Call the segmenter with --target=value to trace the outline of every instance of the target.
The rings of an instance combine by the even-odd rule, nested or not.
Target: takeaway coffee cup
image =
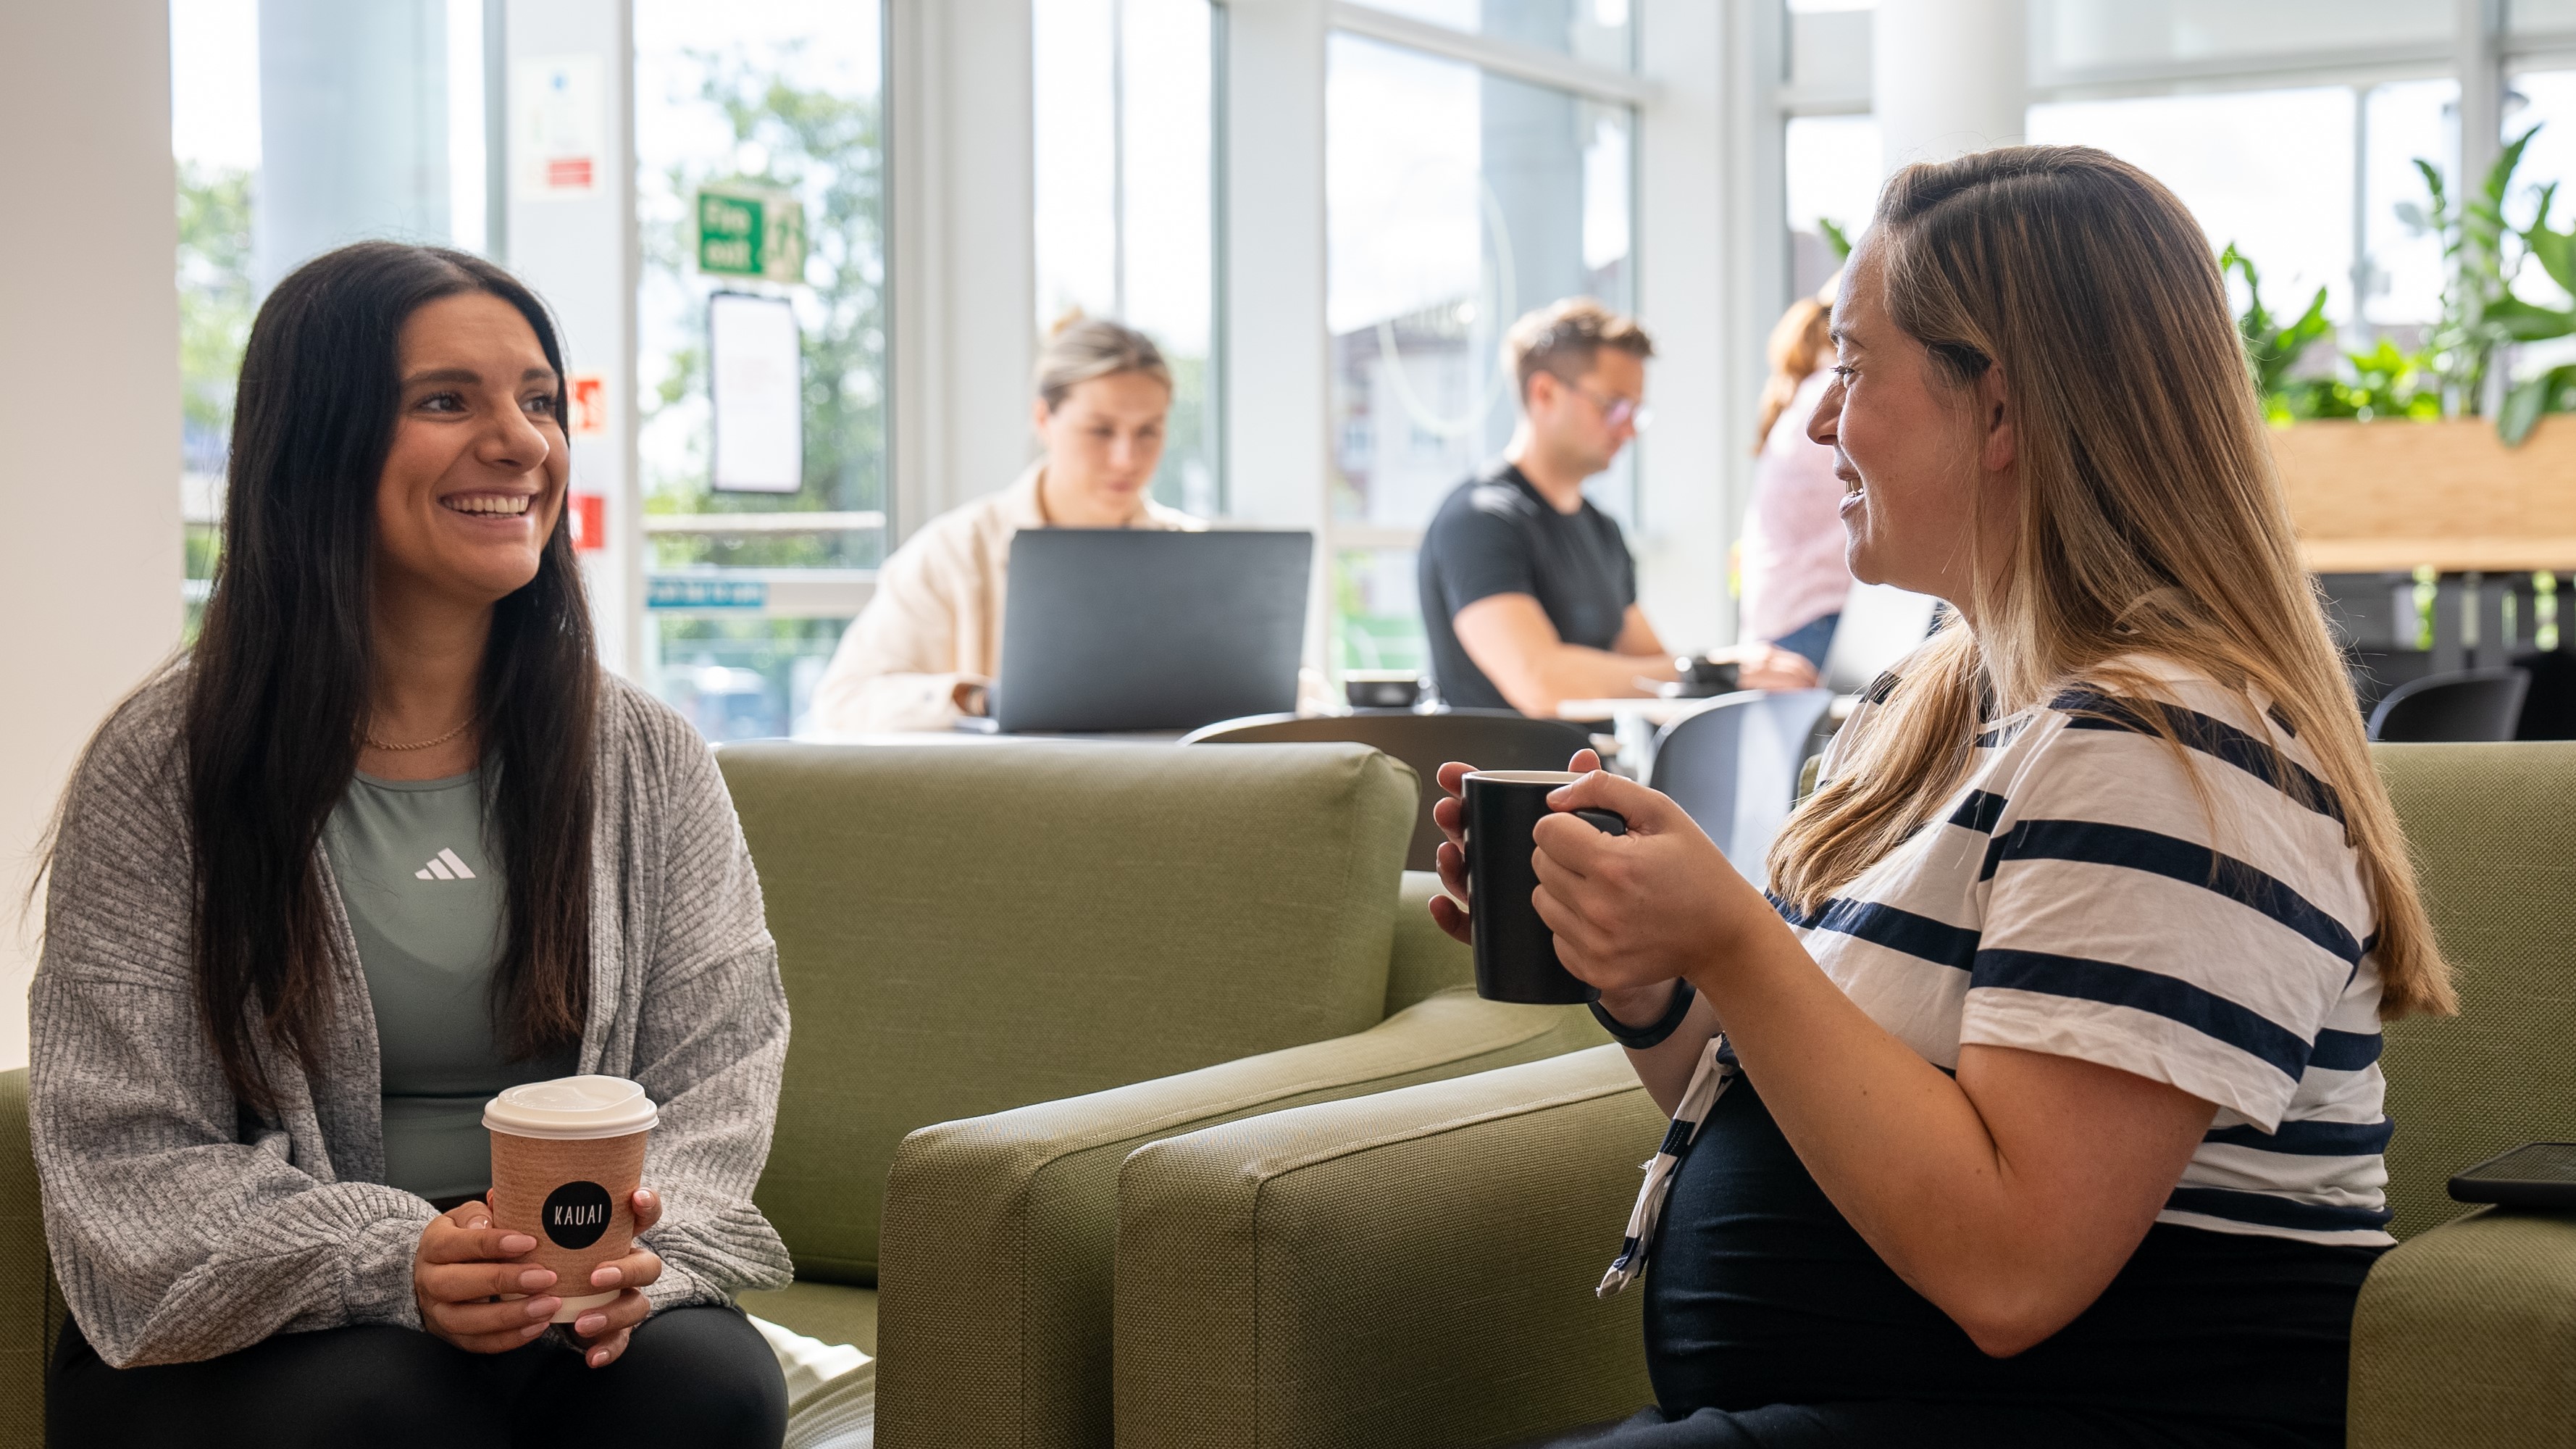
[[[1572,1004],[1596,1000],[1599,992],[1568,972],[1557,956],[1552,935],[1532,903],[1537,880],[1532,860],[1534,825],[1548,813],[1547,795],[1584,777],[1561,771],[1470,772],[1465,778],[1463,806],[1474,960],[1479,996],[1492,1000],[1534,1004]],[[1612,835],[1626,834],[1625,818],[1607,810],[1579,810],[1574,816]]]
[[[659,1118],[656,1106],[637,1083],[618,1077],[585,1074],[508,1088],[488,1103],[482,1119],[490,1134],[492,1186],[489,1202],[496,1226],[536,1237],[538,1246],[528,1259],[557,1273],[562,1302],[552,1321],[569,1323],[583,1312],[612,1302],[620,1290],[584,1293],[593,1270],[628,1254],[633,1236],[632,1195],[639,1187],[649,1132]]]

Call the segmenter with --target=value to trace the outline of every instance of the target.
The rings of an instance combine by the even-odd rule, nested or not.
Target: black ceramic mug
[[[1534,1004],[1574,1004],[1596,1000],[1599,992],[1570,973],[1557,956],[1552,935],[1531,899],[1538,885],[1533,863],[1535,823],[1551,813],[1546,799],[1553,791],[1583,778],[1580,774],[1556,771],[1471,772],[1464,779],[1463,811],[1474,959],[1479,996],[1490,1000]],[[1610,835],[1626,834],[1625,818],[1608,810],[1577,810],[1572,814]]]

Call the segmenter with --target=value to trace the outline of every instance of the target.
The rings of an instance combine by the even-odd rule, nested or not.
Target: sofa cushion
[[[2419,867],[2419,879],[2441,947],[2456,970],[2462,1012],[2455,1018],[2415,1018],[2387,1024],[2382,1067],[2388,1079],[2387,1111],[2396,1128],[2387,1151],[2392,1232],[2409,1239],[2468,1210],[2446,1196],[2451,1174],[2527,1141],[2566,1139],[2568,1106],[2576,1100],[2576,1061],[2566,1046],[2576,1035],[2576,937],[2569,934],[2569,901],[2576,900],[2576,742],[2502,744],[2396,744],[2371,747]]]
[[[794,1022],[777,1130],[758,1201],[793,1253],[800,1277],[871,1284],[888,1166],[902,1137],[923,1126],[1096,1091],[1365,1029],[1383,1014],[1396,881],[1414,809],[1415,779],[1401,764],[1363,746],[1314,744],[1191,750],[1148,744],[998,741],[890,746],[752,742],[719,753],[762,883]]]

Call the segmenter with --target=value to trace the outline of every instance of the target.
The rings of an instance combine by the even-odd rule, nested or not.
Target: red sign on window
[[[594,373],[583,373],[572,376],[569,387],[571,420],[571,432],[576,435],[606,435],[608,428],[604,376]]]
[[[607,543],[604,495],[576,491],[569,496],[569,514],[574,546],[578,551],[589,552],[605,550]]]
[[[551,189],[589,190],[592,184],[593,159],[587,156],[549,158],[546,163],[546,183]]]

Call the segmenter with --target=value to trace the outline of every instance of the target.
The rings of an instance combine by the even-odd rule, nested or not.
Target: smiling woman
[[[786,1409],[777,1362],[729,1298],[788,1280],[785,1251],[750,1199],[769,1135],[787,1020],[749,859],[706,746],[678,715],[601,671],[565,523],[564,357],[543,305],[505,271],[458,251],[370,242],[318,257],[279,283],[252,326],[240,377],[221,559],[195,653],[133,695],[95,736],[63,806],[51,867],[45,954],[33,987],[31,1097],[50,1248],[72,1312],[48,1377],[49,1441],[59,1444],[178,1442],[217,1422],[258,1422],[267,1444],[496,1442],[556,1414],[626,1444],[778,1442]],[[632,1252],[569,1284],[532,1259],[536,1240],[495,1227],[482,1104],[505,1088],[579,1072],[631,1078],[661,1107]]]

